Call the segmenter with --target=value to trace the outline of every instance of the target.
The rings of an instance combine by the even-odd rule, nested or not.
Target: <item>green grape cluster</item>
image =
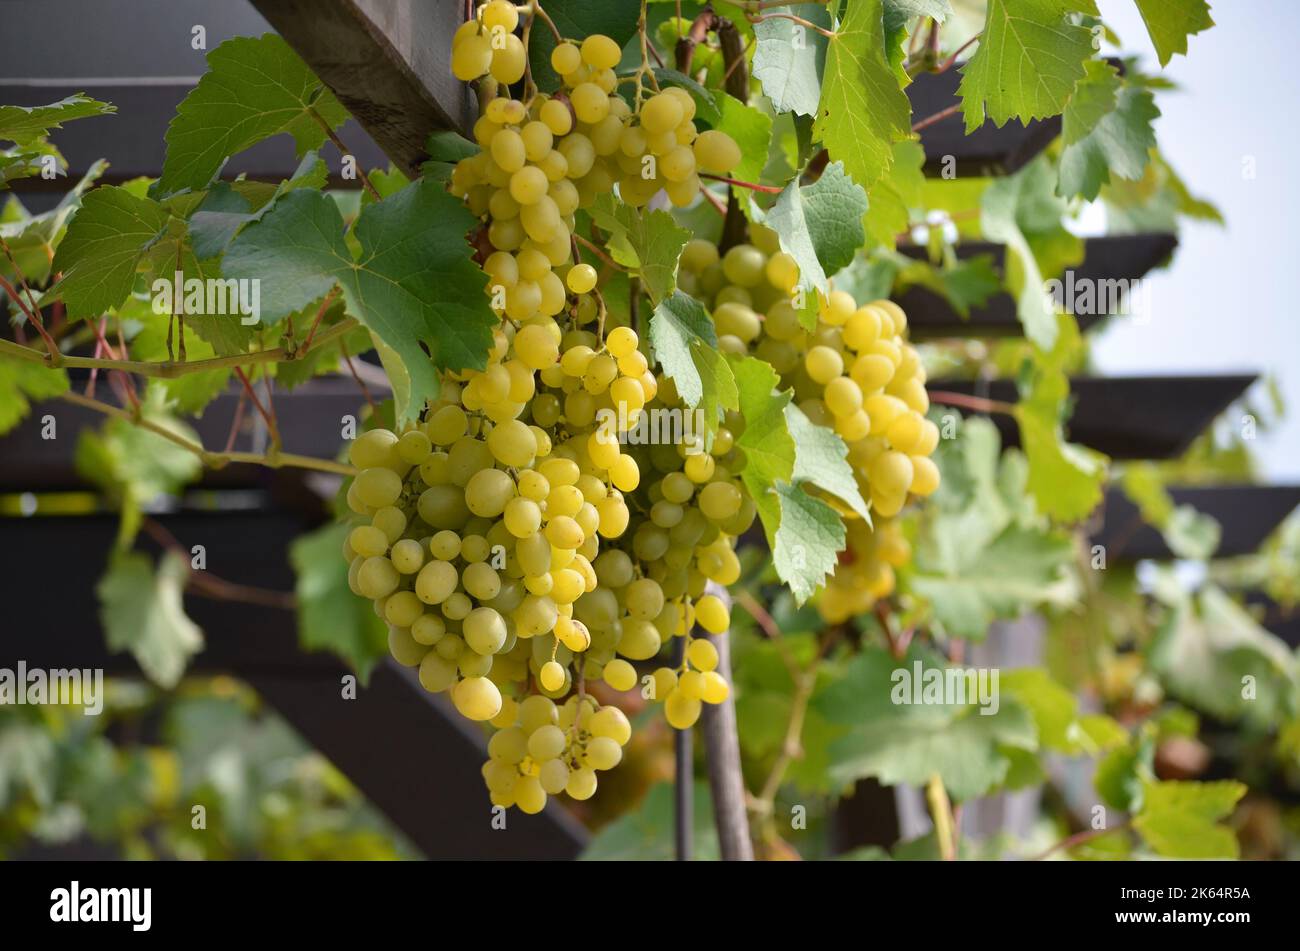
[[[836,573],[818,601],[827,620],[841,620],[865,609],[894,590],[893,567],[904,563],[911,554],[894,520],[910,496],[929,496],[939,486],[939,471],[930,457],[940,440],[937,426],[925,416],[929,403],[921,357],[906,339],[906,314],[888,299],[859,305],[848,292],[832,289],[828,295],[815,292],[816,322],[810,331],[800,319],[804,303],[797,262],[780,248],[774,231],[754,224],[749,244],[736,245],[720,256],[714,244],[695,238],[682,252],[680,282],[684,289],[711,304],[721,350],[739,354],[751,353],[771,363],[794,393],[797,404],[813,423],[833,428],[847,443],[849,460],[865,499],[870,499],[874,530],[842,508],[849,525],[848,544]]]

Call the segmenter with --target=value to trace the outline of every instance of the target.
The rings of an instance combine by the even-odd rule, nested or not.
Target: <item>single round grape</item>
[[[466,643],[472,650],[481,655],[489,655],[494,654],[501,649],[507,637],[507,629],[505,620],[497,611],[489,607],[479,607],[472,610],[464,619],[462,625],[463,636]]]
[[[717,649],[712,642],[704,638],[695,638],[690,643],[687,650],[687,658],[692,666],[701,671],[712,671],[717,667],[719,660]]]
[[[361,471],[356,478],[355,483],[357,495],[364,504],[376,509],[392,505],[401,496],[402,486],[402,479],[396,472],[386,468],[369,468]]]
[[[623,711],[616,706],[606,705],[592,715],[588,725],[588,730],[596,737],[607,737],[612,739],[620,746],[626,745],[631,736],[631,725]]]
[[[517,782],[513,792],[515,803],[522,812],[530,815],[540,813],[545,807],[547,797],[538,778],[534,776],[521,776]]]
[[[710,519],[716,521],[724,521],[735,515],[740,509],[743,499],[740,490],[730,482],[714,481],[704,486],[699,495],[698,504],[701,512]]]
[[[550,661],[542,666],[538,676],[539,682],[543,689],[554,692],[563,688],[566,680],[566,675],[563,666],[554,661]]]
[[[458,44],[453,44],[452,57],[452,72],[457,79],[468,82],[476,79],[488,72],[492,62],[493,52],[488,34],[468,35]]]
[[[593,34],[584,39],[581,46],[581,60],[597,69],[612,69],[616,67],[622,58],[622,51],[618,44],[610,37],[600,34]],[[572,70],[563,71],[556,69],[560,72],[571,72]]]
[[[619,743],[609,737],[595,736],[588,740],[583,760],[584,765],[596,770],[609,770],[618,765],[622,758],[622,750]]]
[[[708,670],[702,675],[701,698],[705,703],[716,705],[724,702],[730,694],[730,688],[725,678],[715,670]]]
[[[718,597],[713,595],[704,595],[695,604],[695,617],[700,626],[710,633],[717,634],[725,632],[730,625],[729,613],[726,607]]]
[[[434,614],[424,612],[411,626],[410,631],[413,639],[422,644],[429,646],[435,645],[446,633],[446,626],[443,619]]]
[[[582,801],[588,799],[595,793],[597,786],[597,777],[593,770],[586,768],[571,771],[568,780],[565,791],[571,798],[577,801]]]
[[[546,724],[535,730],[527,739],[527,752],[535,761],[542,762],[555,759],[563,754],[566,746],[566,737],[563,731],[556,725]],[[563,683],[563,673],[561,669],[559,682]]]
[[[686,696],[681,689],[674,689],[667,696],[665,700],[665,718],[674,729],[681,730],[691,729],[698,720],[701,710],[701,702],[698,698]]]
[[[444,658],[434,651],[428,651],[421,660],[419,666],[419,679],[421,684],[426,690],[436,693],[446,690],[456,683],[458,678],[458,669],[455,663]]]
[[[570,95],[570,101],[579,121],[589,124],[594,124],[599,122],[609,114],[609,98],[606,92],[594,83],[584,82],[575,87]]]
[[[489,720],[499,712],[502,702],[502,697],[498,688],[492,681],[484,677],[471,677],[463,680],[452,689],[452,699],[458,711],[468,719],[476,721]]]
[[[455,567],[447,561],[431,561],[422,568],[416,578],[414,589],[420,600],[427,604],[440,604],[456,590],[459,580]]]
[[[740,163],[742,156],[739,146],[727,133],[716,130],[708,130],[698,136],[693,145],[697,166],[705,172],[717,174],[725,174],[731,172]]]
[[[597,273],[591,265],[583,263],[576,265],[569,270],[566,280],[569,290],[577,294],[583,294],[589,292],[595,287],[597,279]]]
[[[400,576],[397,570],[387,558],[380,556],[373,556],[365,559],[358,570],[357,585],[362,595],[373,600],[386,597],[395,590],[400,582]]]
[[[513,34],[507,33],[501,41],[501,47],[494,51],[489,71],[491,76],[504,86],[518,82],[525,74],[527,62],[527,53],[521,39]]]
[[[623,691],[631,690],[636,685],[637,677],[635,669],[628,662],[621,659],[613,659],[603,667],[602,679],[614,690]]]
[[[427,647],[416,642],[406,629],[390,626],[388,634],[388,646],[390,655],[400,664],[407,667],[414,667],[420,664],[428,651]]]
[[[889,451],[879,454],[868,466],[867,473],[873,494],[879,493],[885,496],[897,496],[907,491],[913,479],[914,471],[912,460],[902,452]]]
[[[542,763],[538,776],[539,782],[545,792],[551,795],[557,795],[566,790],[570,777],[570,771],[563,761],[553,758]]]

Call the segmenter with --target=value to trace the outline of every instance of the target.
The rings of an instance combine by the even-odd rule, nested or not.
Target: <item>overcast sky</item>
[[[1263,476],[1273,481],[1300,481],[1300,315],[1296,312],[1294,288],[1300,273],[1300,251],[1294,237],[1300,205],[1300,136],[1295,125],[1295,108],[1300,99],[1300,70],[1295,52],[1300,29],[1300,2],[1290,0],[1210,0],[1216,27],[1189,40],[1189,56],[1175,56],[1164,73],[1182,87],[1181,91],[1161,94],[1157,102],[1163,113],[1156,126],[1160,146],[1194,192],[1214,202],[1225,216],[1227,228],[1187,222],[1172,267],[1152,278],[1152,319],[1143,323],[1116,321],[1096,342],[1094,356],[1106,374],[1260,370],[1279,377],[1289,412],[1283,425],[1256,443]],[[1125,52],[1141,54],[1148,71],[1159,66],[1133,0],[1100,0],[1101,14],[1119,35]],[[1255,179],[1245,177],[1242,165],[1253,158]],[[1258,403],[1267,402],[1257,385]]]

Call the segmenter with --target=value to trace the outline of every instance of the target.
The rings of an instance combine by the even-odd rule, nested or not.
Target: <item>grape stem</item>
[[[708,173],[700,173],[699,178],[723,182],[731,185],[745,188],[767,194],[779,194],[783,191],[781,187],[739,180],[724,176]]]
[[[544,10],[538,0],[531,0],[530,5],[532,11],[534,15],[540,17],[549,27],[555,39],[557,44],[563,42],[563,37],[551,17]]]
[[[959,113],[962,107],[962,103],[956,103],[913,124],[911,131],[918,132],[945,119],[955,115]]]
[[[16,289],[4,276],[0,274],[0,286],[11,300],[15,301],[42,338],[48,350],[51,365],[59,365],[61,354],[57,344],[49,334],[35,309],[31,306],[29,301],[25,301]],[[22,282],[30,299],[31,294],[15,264],[13,264],[16,273]],[[13,260],[9,253],[8,245],[0,237],[0,244],[3,244],[5,252],[12,264]]]
[[[590,251],[607,265],[619,270],[623,270],[623,268],[615,262],[598,246],[590,240],[575,232],[573,235],[574,240]]]
[[[1032,857],[1030,861],[1040,861],[1046,859],[1059,850],[1071,848],[1111,832],[1115,832],[1127,829],[1131,826],[1131,820],[1127,820],[1121,823],[1101,829],[1087,829],[1071,835],[1059,841],[1041,853]]]
[[[1017,408],[1015,404],[949,391],[933,390],[928,393],[931,402],[963,408],[986,414],[997,414],[1014,415]]]
[[[782,13],[759,14],[747,13],[746,18],[749,22],[755,24],[774,19],[782,19],[789,20],[801,26],[815,31],[828,38],[834,38],[836,33],[797,15]]]
[[[209,468],[221,468],[230,463],[245,463],[265,466],[269,468],[303,468],[352,477],[358,473],[354,467],[333,461],[289,453],[274,451],[263,454],[248,452],[210,452],[198,443],[134,412],[85,396],[74,391],[66,391],[58,397],[62,400],[130,423],[155,434],[196,455]]]
[[[930,778],[926,788],[926,798],[932,815],[936,841],[938,845],[941,859],[945,861],[953,861],[956,857],[956,830],[953,816],[952,805],[939,773],[933,773]]]
[[[329,140],[339,152],[341,156],[356,155],[356,153],[350,150],[330,125],[313,106],[308,106],[308,113],[320,126]],[[377,190],[367,173],[363,172],[361,176],[363,185],[375,201],[381,201],[382,197]]]
[[[199,571],[190,566],[188,577],[189,586],[194,588],[196,593],[213,599],[233,601],[286,610],[296,610],[297,600],[294,594],[235,583],[216,576],[205,570]],[[191,554],[166,527],[152,518],[146,516],[141,521],[141,528],[162,547],[175,553],[189,566]]]
[[[112,370],[165,379],[176,378],[187,374],[243,365],[271,362],[285,362],[302,358],[311,350],[317,349],[344,335],[360,324],[355,318],[348,318],[322,332],[313,340],[311,346],[301,346],[291,353],[283,347],[246,353],[182,362],[173,361],[155,362],[83,357],[59,354],[55,360],[35,349],[0,338],[0,355],[5,355],[55,368],[59,367]]]

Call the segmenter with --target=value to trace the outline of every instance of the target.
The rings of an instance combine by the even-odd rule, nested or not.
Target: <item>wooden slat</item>
[[[1179,457],[1203,431],[1259,378],[1254,375],[1216,375],[1208,376],[1150,377],[1072,377],[1069,387],[1076,406],[1068,424],[1068,438],[1117,459],[1165,459]],[[926,385],[929,390],[953,392],[1005,402],[1017,401],[1017,388],[1014,381],[935,380]],[[1019,445],[1019,430],[1014,420],[1005,414],[992,415],[1006,445]]]
[[[1185,504],[1215,518],[1222,528],[1221,542],[1215,556],[1228,557],[1254,553],[1300,502],[1300,485],[1244,485],[1240,486],[1175,487],[1170,490],[1176,504]],[[1132,502],[1119,489],[1109,489],[1092,536],[1094,542],[1106,546],[1108,558],[1129,561],[1144,559],[1168,560],[1174,557],[1158,531],[1144,523]]]
[[[1002,337],[1023,335],[1014,298],[1003,292],[996,293],[983,305],[972,309],[968,318],[963,318],[944,298],[927,288],[913,287],[894,298],[907,313],[911,337],[918,340],[951,337]],[[1085,257],[1081,264],[1073,269],[1075,282],[1115,280],[1137,280],[1163,264],[1177,247],[1177,236],[1170,233],[1102,236],[1084,239]],[[959,260],[985,254],[992,256],[995,270],[1002,273],[1006,247],[998,244],[972,241],[959,244],[956,249]],[[1081,329],[1089,329],[1105,318],[1101,315],[1078,314]],[[926,259],[925,248],[905,245],[899,248],[901,253],[919,260]]]
[[[474,120],[469,86],[454,79],[448,67],[450,38],[465,16],[462,2],[452,0],[253,0],[254,5],[328,86],[396,165],[413,175],[426,155],[425,144],[430,133],[442,129],[468,130]]]
[[[1061,117],[1057,116],[1024,124],[1014,118],[1000,128],[988,120],[971,134],[965,134],[964,117],[959,112],[922,129],[920,135],[926,158],[925,174],[937,177],[950,171],[949,176],[966,177],[1014,173],[1043,151],[1061,132]],[[941,112],[958,102],[957,91],[962,76],[956,68],[942,74],[922,73],[907,89],[914,119],[918,121]]]

